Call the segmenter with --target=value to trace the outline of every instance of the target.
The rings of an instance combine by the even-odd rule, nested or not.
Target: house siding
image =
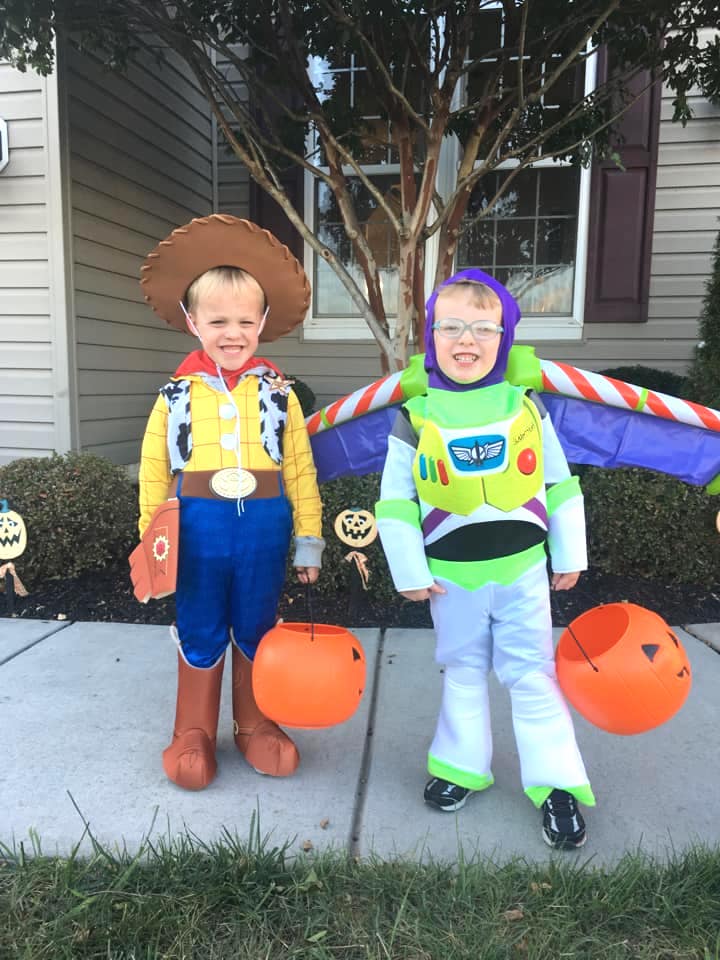
[[[9,163],[0,173],[0,464],[25,456],[47,456],[58,446],[63,429],[55,404],[57,387],[54,371],[55,338],[53,272],[50,258],[51,206],[50,188],[52,159],[48,139],[48,99],[53,97],[52,85],[44,78],[32,72],[22,73],[0,60],[0,114],[8,123]]]
[[[144,302],[139,284],[140,268],[147,253],[177,226],[212,212],[214,145],[210,109],[186,68],[171,54],[160,64],[150,57],[130,66],[126,74],[106,71],[96,59],[68,46],[65,59],[69,142],[69,183],[78,406],[79,447],[122,464],[137,463],[142,434],[155,394],[193,344],[185,334],[170,330]]]

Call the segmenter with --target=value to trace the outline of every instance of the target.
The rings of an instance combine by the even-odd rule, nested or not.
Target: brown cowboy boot
[[[214,779],[217,769],[215,755],[224,655],[213,667],[206,669],[191,667],[178,652],[178,686],[175,725],[172,744],[163,752],[163,767],[168,777],[179,786],[189,790],[199,790],[204,788]]]
[[[252,663],[233,642],[232,647],[232,693],[235,743],[250,765],[262,774],[281,777],[291,775],[297,768],[300,758],[295,743],[272,721],[263,715],[256,703],[252,687]]]

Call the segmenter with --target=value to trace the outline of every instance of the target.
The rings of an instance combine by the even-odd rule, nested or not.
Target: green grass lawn
[[[569,854],[540,865],[517,861],[501,865],[479,861],[452,864],[369,861],[358,862],[338,854],[290,856],[286,848],[272,847],[257,834],[248,844],[230,836],[210,847],[187,837],[171,844],[146,844],[138,856],[114,853],[95,844],[91,856],[44,857],[37,848],[29,855],[22,849],[0,849],[0,960],[48,960],[181,958],[270,960],[274,958],[440,960],[495,958],[635,958],[720,960],[720,850],[699,848],[661,863],[630,854],[613,869],[597,869]]]

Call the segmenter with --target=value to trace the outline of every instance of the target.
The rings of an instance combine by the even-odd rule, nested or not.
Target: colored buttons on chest
[[[234,434],[223,434],[220,439],[221,446],[226,450],[232,450],[236,449],[236,438]]]
[[[418,462],[420,477],[424,481],[429,479],[432,483],[440,482],[443,486],[449,485],[449,480],[446,467],[444,461],[433,457],[429,457],[424,454],[420,454]]]
[[[226,420],[230,420],[236,417],[236,409],[234,405],[230,403],[225,403],[220,406],[219,411],[219,415],[222,419]]]

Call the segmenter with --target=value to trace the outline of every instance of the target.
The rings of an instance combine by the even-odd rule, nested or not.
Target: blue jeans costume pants
[[[177,487],[180,504],[180,537],[176,602],[178,638],[183,657],[192,667],[211,668],[223,655],[231,638],[253,660],[260,638],[275,625],[278,602],[285,578],[287,558],[292,530],[291,506],[286,496],[243,500],[240,509],[237,502],[182,496],[182,476]]]

